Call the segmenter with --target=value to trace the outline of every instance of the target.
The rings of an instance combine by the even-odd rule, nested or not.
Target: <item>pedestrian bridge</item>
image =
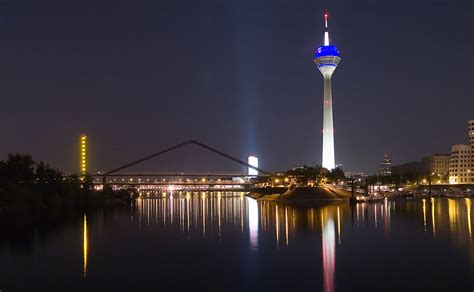
[[[127,187],[135,187],[139,189],[188,190],[206,191],[219,190],[244,190],[255,184],[256,181],[266,177],[270,177],[272,173],[266,170],[253,166],[242,160],[207,145],[194,140],[189,140],[126,164],[115,168],[102,174],[92,175],[94,184],[102,187],[108,185],[116,189]],[[176,173],[123,173],[121,172],[142,163],[185,146],[186,145],[195,145],[248,168],[258,171],[259,175],[248,176],[248,174],[236,173],[184,173],[180,172]]]

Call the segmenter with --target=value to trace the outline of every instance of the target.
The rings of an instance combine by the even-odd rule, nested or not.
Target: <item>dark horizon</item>
[[[294,3],[283,1],[222,1],[132,3],[125,1],[83,1],[74,3],[61,1],[8,1],[0,2],[1,68],[2,92],[0,161],[10,152],[31,153],[35,160],[43,160],[67,173],[78,171],[79,135],[85,132],[90,138],[91,172],[108,170],[186,140],[195,139],[242,159],[251,154],[259,155],[261,168],[275,171],[305,164],[321,164],[321,141],[323,84],[321,76],[313,62],[313,52],[323,41],[323,13],[329,11],[331,40],[339,47],[342,60],[333,78],[333,85],[336,161],[346,171],[375,172],[385,153],[389,153],[394,164],[409,162],[434,153],[449,153],[453,144],[468,144],[468,120],[474,119],[474,58],[473,1],[404,1],[381,3],[367,0],[350,3],[343,1],[305,1]],[[192,147],[141,167],[150,171],[194,170],[199,171],[241,169]]]

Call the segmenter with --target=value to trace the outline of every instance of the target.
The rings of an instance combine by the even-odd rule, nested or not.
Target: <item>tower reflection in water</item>
[[[332,218],[323,212],[321,221],[323,225],[322,228],[322,249],[324,282],[324,291],[333,291],[334,289],[335,258],[335,248],[336,250],[335,241],[335,231],[334,222]]]
[[[322,282],[325,291],[333,291],[336,275],[336,248],[344,246],[344,232],[355,232],[359,229],[370,229],[375,230],[385,236],[389,236],[393,227],[403,228],[402,224],[407,224],[403,218],[411,218],[410,224],[418,225],[420,232],[426,233],[434,239],[440,236],[449,236],[456,247],[468,248],[471,266],[474,262],[474,252],[472,246],[471,199],[457,199],[433,198],[406,200],[387,200],[376,203],[361,203],[351,207],[348,203],[307,208],[293,207],[262,201],[258,201],[245,197],[245,193],[224,192],[201,192],[197,193],[185,192],[166,192],[154,197],[140,197],[132,211],[130,218],[141,229],[155,225],[167,228],[178,229],[189,236],[199,235],[204,240],[222,239],[227,234],[239,233],[247,240],[250,251],[259,252],[262,247],[273,246],[277,252],[283,248],[290,249],[293,245],[296,249],[304,237],[309,234],[318,242],[314,249],[321,253]],[[84,276],[87,269],[87,221],[84,216]],[[269,239],[274,241],[269,244]]]

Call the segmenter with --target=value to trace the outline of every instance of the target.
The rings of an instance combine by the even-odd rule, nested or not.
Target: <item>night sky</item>
[[[261,168],[276,171],[304,164],[321,164],[323,79],[313,62],[313,52],[323,41],[323,12],[329,11],[331,41],[340,49],[342,60],[333,78],[336,160],[346,170],[373,173],[387,151],[395,164],[416,160],[433,153],[449,152],[452,144],[467,143],[467,121],[474,118],[474,5],[472,0],[327,1],[253,0],[146,1],[98,0],[67,1],[9,0],[0,2],[0,99],[0,155],[3,160],[9,152],[31,153],[34,159],[46,161],[67,173],[78,170],[78,138],[84,131],[90,138],[91,171],[106,170],[189,139],[196,139],[243,159],[252,154],[259,156]],[[181,151],[155,160],[134,169],[150,171],[237,171],[243,168],[192,146],[188,146]]]

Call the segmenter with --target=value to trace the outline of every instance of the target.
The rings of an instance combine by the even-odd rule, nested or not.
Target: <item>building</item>
[[[474,179],[471,162],[472,160],[472,149],[470,145],[454,145],[451,152],[449,174],[449,184],[461,184],[474,183]]]
[[[468,133],[469,141],[470,145],[456,145],[452,146],[449,169],[449,184],[474,184],[474,120],[469,120]]]
[[[474,184],[474,120],[470,120],[468,128],[469,145],[460,144],[452,146],[451,153],[449,154],[434,154],[427,157],[423,157],[421,162],[415,161],[391,167],[392,173],[396,175],[413,174],[417,174],[424,177],[432,175],[437,175],[441,178],[437,179],[437,183],[462,184]]]
[[[411,161],[413,162],[403,163],[405,164],[391,166],[391,171],[393,175],[397,175],[416,174],[421,174],[425,173],[425,170],[422,162],[418,161]]]
[[[391,160],[389,156],[390,155],[386,153],[385,155],[384,153],[384,158],[382,163],[380,165],[378,173],[379,176],[389,176],[392,174],[391,165]]]
[[[469,139],[470,145],[473,149],[474,147],[474,120],[470,120],[469,123]]]
[[[259,166],[258,157],[252,155],[248,157],[248,164],[256,168],[260,167]],[[248,167],[248,175],[251,176],[256,176],[260,173],[255,169]]]
[[[423,167],[426,171],[428,173],[442,177],[448,175],[450,162],[451,154],[434,154],[432,155],[427,157],[423,157],[422,160]]]
[[[433,154],[433,155],[421,158],[421,161],[414,161],[398,165],[391,166],[392,174],[397,175],[404,175],[411,174],[418,175],[419,178],[424,177],[432,177],[432,175],[436,175],[440,177],[435,181],[438,183],[446,183],[448,178],[451,155],[449,154]]]
[[[341,59],[339,55],[339,51],[335,45],[330,45],[328,29],[328,14],[324,14],[325,22],[324,45],[319,47],[316,51],[314,61],[323,76],[324,82],[323,122],[323,127],[322,131],[323,135],[322,160],[322,167],[331,170],[335,168],[334,132],[333,121],[332,95],[331,82],[332,76]]]

